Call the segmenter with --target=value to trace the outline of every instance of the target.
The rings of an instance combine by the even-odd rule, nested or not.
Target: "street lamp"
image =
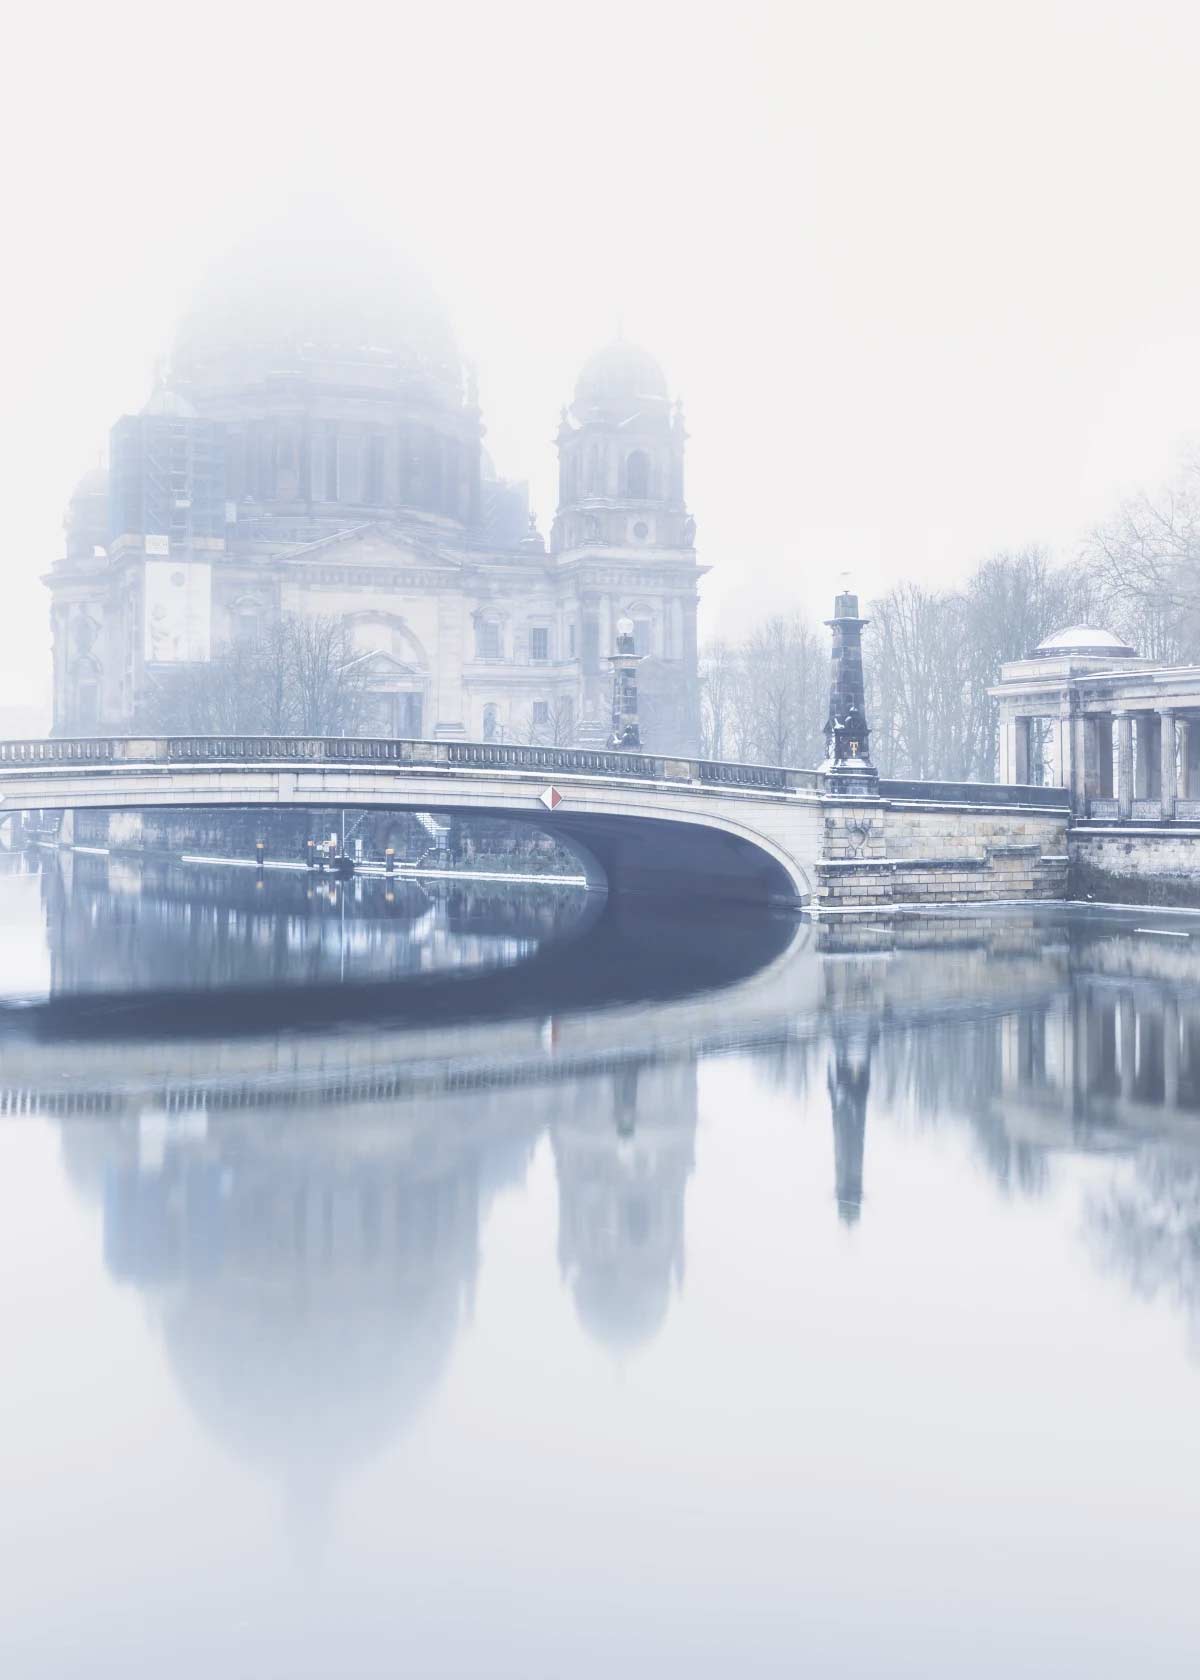
[[[637,668],[642,656],[637,654],[633,620],[623,615],[616,624],[616,652],[608,657],[613,673],[612,726],[609,747],[614,750],[641,751],[641,743],[638,719]]]

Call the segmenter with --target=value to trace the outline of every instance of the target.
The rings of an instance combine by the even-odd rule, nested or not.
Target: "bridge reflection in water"
[[[558,1196],[557,1262],[585,1334],[622,1358],[659,1335],[685,1282],[687,1199],[697,1168],[698,1093],[705,1064],[731,1052],[751,1058],[767,1082],[787,1094],[827,1092],[829,1212],[848,1228],[871,1218],[870,1130],[900,1105],[965,1132],[983,1169],[1013,1194],[1039,1194],[1064,1150],[1120,1157],[1129,1170],[1094,1192],[1085,1209],[1085,1234],[1097,1257],[1144,1293],[1162,1292],[1200,1325],[1200,1002],[1189,921],[1154,918],[1156,932],[1133,933],[1127,917],[1066,913],[959,916],[814,927],[764,916],[696,937],[685,923],[611,904],[594,920],[534,902],[531,929],[510,929],[526,960],[513,970],[367,987],[342,1022],[280,1031],[273,992],[247,991],[222,1029],[199,993],[192,1027],[147,995],[116,1001],[68,995],[9,1014],[0,1043],[0,1111],[45,1114],[59,1127],[70,1181],[103,1208],[104,1259],[112,1274],[153,1299],[173,1372],[192,1408],[217,1437],[284,1485],[298,1545],[317,1547],[335,1483],[409,1426],[442,1382],[480,1281],[482,1230],[499,1193],[523,1182],[539,1149],[548,1149]],[[158,916],[172,966],[209,947],[206,889],[177,879],[143,883],[138,916]],[[45,880],[57,983],[71,979],[67,948],[112,882],[80,872],[71,885]]]

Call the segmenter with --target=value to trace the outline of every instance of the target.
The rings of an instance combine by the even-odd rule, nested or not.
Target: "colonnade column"
[[[1160,734],[1160,813],[1163,821],[1173,820],[1176,812],[1177,786],[1177,762],[1176,715],[1172,709],[1162,709],[1158,714]]]
[[[1030,765],[1031,719],[1018,717],[1014,721],[1013,782],[1019,784],[1027,784],[1030,779]]]
[[[1096,756],[1096,794],[1103,799],[1114,798],[1113,753],[1113,722],[1111,714],[1104,713],[1092,716],[1093,735],[1092,742]]]
[[[1132,719],[1128,712],[1115,712],[1118,750],[1117,782],[1118,818],[1123,821],[1129,821],[1132,816],[1133,792],[1133,752]]]
[[[1190,764],[1193,748],[1191,719],[1176,715],[1176,731],[1178,742],[1178,761],[1179,767],[1177,793],[1177,799],[1186,799],[1190,798],[1191,778]]]
[[[1092,720],[1080,713],[1060,721],[1060,738],[1066,750],[1067,757],[1060,765],[1060,781],[1069,788],[1072,809],[1077,815],[1086,816],[1089,798],[1096,794],[1096,778],[1095,734]]]

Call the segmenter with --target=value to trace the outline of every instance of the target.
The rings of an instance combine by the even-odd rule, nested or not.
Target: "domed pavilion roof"
[[[1034,651],[1034,658],[1059,658],[1071,656],[1084,656],[1114,658],[1136,658],[1135,650],[1110,631],[1086,625],[1073,625],[1054,632],[1043,640]]]
[[[388,241],[357,226],[338,205],[322,201],[297,208],[236,246],[211,270],[178,328],[171,364],[172,377],[189,389],[229,384],[231,369],[276,373],[316,364],[356,363],[396,369],[431,384],[454,401],[460,397],[461,365],[452,330],[426,279]]]
[[[660,364],[650,353],[624,340],[617,340],[594,353],[585,364],[577,379],[574,400],[575,410],[620,409],[631,412],[646,399],[658,404],[668,399],[667,382]]]

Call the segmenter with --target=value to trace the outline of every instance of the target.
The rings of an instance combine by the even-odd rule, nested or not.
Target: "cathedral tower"
[[[606,716],[607,659],[615,652],[615,624],[624,617],[633,622],[634,650],[645,662],[639,677],[645,741],[670,740],[695,751],[699,713],[695,683],[697,586],[704,569],[695,563],[695,523],[687,509],[684,490],[685,431],[681,406],[671,401],[664,372],[652,355],[622,339],[593,354],[580,371],[570,409],[563,410],[558,433],[559,501],[550,544],[559,572],[573,578],[579,604],[584,717],[599,720]]]

